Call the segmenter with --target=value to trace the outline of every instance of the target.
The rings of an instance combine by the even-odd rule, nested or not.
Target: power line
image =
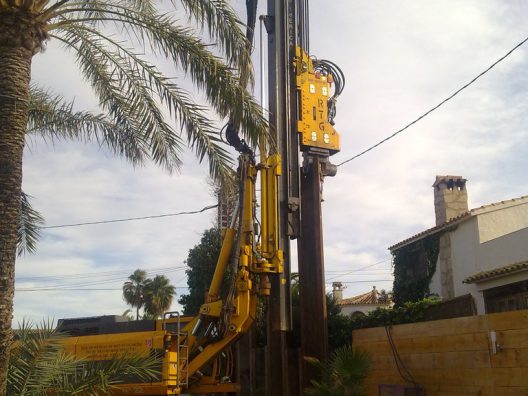
[[[52,291],[88,291],[122,291],[122,289],[116,288],[16,288],[15,291],[18,292],[31,292]],[[180,286],[181,287],[174,287],[177,289],[188,289],[188,287],[184,287]]]
[[[367,153],[389,140],[393,138],[407,129],[434,111],[453,98],[476,81],[487,73],[499,63],[509,56],[516,50],[528,41],[528,37],[527,37],[519,43],[485,70],[478,75],[469,82],[456,91],[448,97],[413,121],[384,139],[372,146],[359,153],[348,159],[342,162],[337,165],[338,167],[347,163]]]
[[[368,268],[387,262],[391,260],[391,258],[389,258],[382,261],[377,262],[363,267],[357,268],[345,273],[340,274],[336,276],[330,277],[332,278],[327,279],[327,281],[342,277],[343,276],[356,272],[361,271]],[[346,282],[342,282],[340,283],[344,283]]]
[[[369,273],[378,273],[383,272],[392,273],[392,270],[388,269],[369,269],[365,270],[358,270],[358,272],[362,272],[362,275],[366,275]],[[351,271],[349,270],[328,270],[330,271],[325,271],[325,274],[330,275],[340,275],[347,274]]]
[[[77,281],[82,283],[64,283],[49,285],[42,286],[42,288],[61,288],[65,287],[67,288],[76,287],[93,286],[125,281],[126,283],[126,279],[123,279],[123,275],[118,277],[108,278],[104,278],[104,280],[98,280],[100,279]],[[158,272],[158,275],[166,274],[174,272],[181,271],[185,269],[185,267],[176,268],[164,271]],[[42,282],[46,284],[46,281]],[[47,280],[50,281],[55,281],[53,280]],[[25,281],[26,283],[29,281]]]
[[[393,279],[375,279],[371,280],[363,280],[353,281],[341,282],[339,283],[348,284],[360,283],[377,282],[393,282]],[[329,284],[331,283],[325,282],[325,284]]]
[[[89,278],[96,277],[104,277],[123,274],[123,276],[130,274],[131,268],[111,271],[96,272],[92,272],[73,274],[62,274],[43,276],[17,276],[16,280],[20,282],[41,281],[45,282],[49,281],[75,279]],[[156,268],[143,268],[148,274],[160,272],[176,270],[182,269],[186,269],[189,267],[185,265],[185,266],[158,267]]]
[[[142,220],[158,218],[171,217],[183,215],[189,215],[201,213],[208,210],[218,207],[218,204],[207,206],[199,210],[165,214],[148,216],[140,217],[136,217],[120,219],[107,220],[88,222],[68,224],[48,226],[40,227],[40,229],[51,229],[71,227],[91,225],[95,225],[112,223]]]

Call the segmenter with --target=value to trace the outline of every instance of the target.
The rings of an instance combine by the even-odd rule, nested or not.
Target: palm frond
[[[165,77],[151,64],[117,41],[94,29],[84,26],[75,29],[82,29],[112,45],[121,56],[128,61],[128,65],[135,75],[139,77],[139,81],[152,88],[152,93],[160,103],[168,108],[170,114],[174,116],[181,129],[187,131],[187,143],[196,153],[200,162],[207,157],[210,165],[210,174],[215,178],[225,180],[232,164],[230,156],[221,146],[220,133],[206,114],[207,109],[195,103],[190,97],[188,93],[181,89],[171,80]]]
[[[99,395],[108,395],[113,387],[124,382],[126,378],[133,378],[138,382],[152,382],[161,380],[157,356],[147,356],[121,355],[109,360],[99,361],[85,361],[83,362],[75,361],[75,370],[69,372],[66,381],[60,381],[54,387],[62,389],[62,395],[80,394]]]
[[[93,54],[99,50],[105,55],[107,63],[115,62],[109,68],[112,76],[122,82],[123,86],[115,94],[119,96],[125,90],[129,96],[136,96],[130,100],[141,110],[137,116],[143,124],[141,131],[154,131],[152,137],[162,136],[159,140],[150,139],[156,143],[152,148],[165,147],[168,139],[175,134],[180,133],[170,129],[156,108],[158,102],[167,107],[171,115],[173,115],[181,128],[187,132],[187,143],[196,153],[200,162],[205,158],[209,159],[210,173],[215,178],[224,179],[232,163],[230,157],[226,150],[221,147],[220,133],[206,114],[206,109],[196,104],[187,93],[157,71],[155,67],[117,41],[105,36],[100,32],[87,26],[65,28],[72,31],[67,38],[68,42],[74,42],[76,36],[82,35],[83,42],[89,43],[94,49]],[[95,83],[101,85],[105,80],[101,78],[101,74],[92,73],[93,63],[93,58],[84,56],[80,61],[86,61],[91,76]],[[124,111],[114,106],[122,102],[109,100],[102,104],[108,103],[108,112],[119,118]],[[114,86],[110,83],[99,89],[101,95],[112,95]],[[103,39],[114,47],[114,51],[110,52],[104,45]],[[160,158],[166,157],[166,151],[153,152]],[[148,97],[154,95],[154,100]],[[97,73],[102,69],[96,68]]]
[[[371,365],[371,358],[368,353],[360,349],[348,345],[337,349],[331,354],[330,359],[326,362],[321,362],[316,359],[309,360],[310,363],[314,365],[320,370],[321,376],[321,381],[311,380],[312,387],[305,390],[306,394],[314,396],[361,396],[364,394],[363,383],[369,372]]]
[[[242,74],[247,74],[251,86],[254,82],[252,71],[251,52],[252,43],[248,42],[246,37],[241,28],[244,24],[239,20],[234,11],[227,1],[221,0],[212,1],[210,0],[178,0],[188,12],[200,25],[202,29],[207,28],[211,38],[219,44],[231,65],[236,65]],[[174,5],[176,0],[172,0]]]
[[[22,191],[20,206],[20,216],[17,243],[17,250],[19,256],[25,253],[34,253],[36,249],[36,245],[40,235],[40,229],[44,222],[43,216],[36,210],[32,206],[30,202],[30,197]]]
[[[245,89],[239,85],[239,81],[234,69],[224,63],[221,58],[214,55],[209,48],[190,28],[177,25],[173,19],[166,15],[154,14],[126,8],[117,4],[106,3],[98,9],[102,16],[89,19],[89,22],[114,22],[127,30],[128,34],[143,40],[143,45],[148,46],[156,53],[164,56],[180,67],[195,83],[205,94],[209,102],[221,117],[231,117],[237,125],[241,125],[245,137],[251,144],[256,145],[258,141],[258,134],[267,132],[267,125],[259,105]],[[79,17],[78,8],[62,9],[61,20],[49,27],[57,30],[56,37],[69,26],[75,26],[86,25],[88,19]]]
[[[150,155],[148,146],[135,129],[126,124],[117,124],[113,122],[105,115],[82,111],[73,111],[73,102],[67,102],[59,95],[54,95],[34,85],[30,89],[30,107],[27,132],[28,136],[39,136],[52,141],[73,139],[88,142],[95,142],[108,149],[115,154],[122,156],[134,164],[142,164]]]
[[[117,356],[113,359],[106,361],[90,361],[79,359],[64,352],[64,343],[66,335],[56,332],[50,322],[34,327],[29,322],[23,322],[16,334],[16,340],[13,346],[9,366],[7,395],[42,395],[46,394],[69,395],[77,394],[100,395],[108,394],[110,388],[120,383],[128,376],[133,376],[140,381],[148,381],[159,380],[158,359],[154,356]]]
[[[66,33],[59,38],[71,48],[75,48],[78,62],[82,70],[99,97],[100,104],[109,114],[116,124],[123,124],[128,129],[136,131],[136,135],[148,145],[153,161],[170,170],[176,169],[181,165],[180,156],[182,149],[182,142],[177,132],[168,125],[161,111],[154,98],[149,86],[133,67],[129,59],[118,52],[107,48],[102,40],[88,32],[71,26]]]
[[[61,342],[64,336],[55,332],[53,329],[52,323],[48,321],[34,327],[31,322],[23,322],[15,333],[16,340],[11,352],[8,375],[8,395],[23,395],[44,394],[53,384],[54,375],[51,374],[52,371],[60,377],[63,373],[61,366],[67,369],[66,365],[55,366],[56,362],[62,362],[60,355],[63,348]]]

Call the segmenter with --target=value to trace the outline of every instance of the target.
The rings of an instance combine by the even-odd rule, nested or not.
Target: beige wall
[[[400,325],[394,326],[390,329],[394,350],[389,342],[386,329],[382,327],[352,331],[352,346],[368,351],[372,358],[372,366],[365,384],[368,396],[378,396],[378,384],[402,384],[406,382],[402,378],[395,362],[394,351],[397,352],[405,368],[420,385],[424,387],[428,396],[478,395],[485,396],[514,396],[528,395],[528,310]],[[495,339],[501,348],[495,349],[491,339]]]

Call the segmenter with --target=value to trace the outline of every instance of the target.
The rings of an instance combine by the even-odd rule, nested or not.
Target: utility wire
[[[47,288],[75,287],[93,286],[106,284],[111,283],[119,282],[123,282],[123,275],[118,277],[110,278],[104,278],[104,280],[97,279],[91,280],[78,280],[77,282],[69,283],[64,283],[49,285],[37,286],[33,288],[40,288],[38,287]],[[181,271],[185,269],[184,267],[180,267],[175,269],[158,272],[158,275],[163,275],[174,272]],[[25,283],[29,283],[27,280]],[[46,284],[46,281],[42,282]],[[55,281],[54,279],[50,281]]]
[[[15,291],[18,292],[30,292],[51,291],[122,291],[122,289],[118,288],[16,288]],[[182,286],[178,287],[174,287],[177,289],[188,289],[188,287],[185,287]]]
[[[487,73],[499,63],[509,56],[516,50],[528,41],[528,37],[527,37],[519,43],[485,70],[478,75],[469,82],[456,91],[448,97],[419,117],[394,133],[370,147],[348,159],[342,162],[337,165],[338,167],[343,165],[367,153],[389,140],[393,138],[407,129],[434,111],[453,98],[476,81]]]
[[[110,276],[115,275],[129,275],[131,271],[129,267],[128,269],[124,269],[112,271],[94,272],[90,272],[74,274],[62,274],[43,276],[21,276],[17,277],[17,282],[41,281],[45,282],[55,280],[63,280],[85,278],[91,278],[95,277],[97,278]],[[143,268],[149,274],[156,273],[162,271],[169,271],[181,269],[186,269],[189,267],[185,265],[183,266],[160,267],[154,268]]]
[[[332,277],[326,280],[328,281],[350,274],[372,267],[387,262],[391,260],[391,258],[387,258],[387,259],[374,263],[369,265],[354,269],[345,273],[340,274]],[[340,283],[345,283],[343,282],[342,282]]]
[[[375,279],[371,280],[365,280],[351,281],[347,281],[341,282],[339,283],[346,284],[362,283],[375,282],[391,282],[394,280],[392,279]],[[330,284],[332,283],[326,282],[324,283],[326,284]]]
[[[138,217],[120,219],[106,220],[99,221],[78,223],[58,225],[40,227],[40,229],[51,229],[80,226],[93,225],[113,223],[140,220],[159,218],[167,217],[171,217],[183,215],[189,215],[201,213],[208,210],[218,207],[218,204],[207,206],[199,210],[193,211],[187,211],[175,213]]]
[[[392,270],[390,269],[370,269],[366,270],[357,271],[362,273],[353,273],[356,275],[365,275],[383,273],[392,274]],[[350,273],[350,271],[325,271],[325,274],[329,276],[344,275],[346,275]]]

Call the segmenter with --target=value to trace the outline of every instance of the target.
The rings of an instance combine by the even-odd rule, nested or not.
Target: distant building
[[[499,202],[468,210],[466,180],[459,176],[437,176],[433,185],[436,220],[436,226],[415,235],[390,247],[389,250],[394,254],[405,249],[408,260],[404,269],[407,279],[429,280],[429,292],[444,299],[449,299],[471,293],[475,302],[478,314],[521,309],[528,309],[528,196]],[[431,239],[437,242],[437,256],[436,263],[428,263],[431,257]],[[403,269],[395,267],[395,272]]]
[[[384,291],[379,292],[374,285],[372,290],[363,294],[344,299],[342,297],[343,284],[339,282],[332,283],[334,299],[341,305],[341,313],[348,316],[352,315],[365,314],[380,307],[389,308],[392,304],[390,298]]]

